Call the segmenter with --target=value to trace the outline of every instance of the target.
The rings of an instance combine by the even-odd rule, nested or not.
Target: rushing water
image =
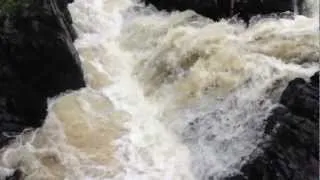
[[[78,91],[66,93],[49,101],[48,115],[43,127],[31,132],[24,133],[11,145],[1,152],[0,175],[10,174],[14,168],[20,168],[26,175],[26,180],[60,180],[108,180],[202,180],[211,176],[215,179],[219,179],[229,174],[236,173],[252,152],[259,153],[256,144],[263,140],[263,121],[277,101],[288,81],[296,76],[307,77],[318,69],[319,51],[319,28],[317,0],[310,0],[306,6],[314,14],[309,17],[295,15],[295,19],[256,19],[247,29],[243,23],[230,23],[226,20],[215,22],[200,16],[191,11],[167,13],[157,11],[151,7],[146,7],[132,0],[76,0],[69,8],[74,20],[74,25],[79,35],[75,43],[81,57],[87,87]]]

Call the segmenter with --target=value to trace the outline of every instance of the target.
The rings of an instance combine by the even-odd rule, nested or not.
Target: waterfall
[[[80,55],[87,86],[79,91],[68,92],[49,100],[48,114],[43,127],[31,132],[27,131],[18,137],[16,141],[1,152],[0,169],[6,172],[18,167],[26,174],[26,180],[52,179],[85,180],[190,180],[207,179],[211,177],[218,179],[239,171],[240,167],[257,148],[257,144],[263,140],[264,120],[278,101],[279,96],[289,80],[297,76],[308,77],[318,69],[319,47],[319,32],[318,15],[311,17],[296,15],[294,19],[261,19],[248,27],[240,22],[231,24],[226,20],[214,22],[191,11],[169,13],[156,10],[133,0],[76,0],[69,7],[78,36],[75,45]],[[293,0],[296,13],[296,0]]]

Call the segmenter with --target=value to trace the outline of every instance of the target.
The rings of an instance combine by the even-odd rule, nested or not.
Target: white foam
[[[5,175],[12,173],[14,168],[19,167],[26,175],[26,179],[58,179],[81,180],[94,179],[131,180],[179,180],[206,179],[211,176],[216,179],[238,171],[241,165],[252,152],[256,150],[257,144],[262,140],[263,120],[278,100],[279,95],[289,80],[297,76],[308,77],[319,68],[317,64],[319,57],[318,31],[319,27],[317,16],[310,18],[296,15],[294,20],[284,19],[263,19],[246,28],[242,23],[230,24],[226,21],[214,22],[191,11],[167,13],[158,11],[151,7],[145,7],[135,1],[127,0],[77,0],[69,6],[79,38],[74,43],[80,54],[83,69],[88,88],[62,95],[50,101],[49,114],[43,127],[33,132],[27,132],[20,136],[17,141],[1,152],[0,174]]]

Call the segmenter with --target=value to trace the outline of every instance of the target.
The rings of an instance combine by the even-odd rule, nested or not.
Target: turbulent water
[[[319,51],[319,10],[317,0],[310,0],[306,5],[311,13],[309,17],[296,15],[294,19],[269,18],[263,19],[256,18],[248,28],[240,22],[224,20],[214,22],[190,11],[169,13],[156,11],[153,7],[145,7],[141,4],[132,0],[77,0],[69,6],[79,38],[74,43],[81,57],[87,87],[78,91],[65,93],[49,101],[48,115],[43,127],[31,132],[27,131],[11,145],[3,150],[0,155],[0,175],[10,174],[15,168],[20,168],[26,175],[25,180],[108,180],[199,180],[211,178],[218,179],[237,172],[250,155],[260,153],[257,144],[263,140],[264,120],[276,103],[287,82],[295,77],[308,77],[318,69]]]

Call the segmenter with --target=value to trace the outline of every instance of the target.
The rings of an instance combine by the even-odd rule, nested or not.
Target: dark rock
[[[288,87],[284,91],[281,97],[281,102],[283,106],[274,109],[272,115],[266,120],[265,135],[270,136],[269,140],[262,145],[263,149],[263,153],[246,163],[241,169],[241,174],[225,178],[225,180],[296,180],[315,180],[319,178],[319,130],[318,126],[319,122],[319,86],[312,86],[318,82],[316,82],[319,75],[318,71],[311,79],[309,83],[300,78],[295,79],[289,83]]]
[[[218,20],[222,18],[226,18],[231,17],[236,15],[241,18],[248,22],[251,17],[258,14],[262,14],[279,13],[287,11],[294,11],[293,0],[233,0],[141,0],[148,4],[152,4],[156,7],[161,10],[169,10],[167,11],[178,10],[182,11],[184,10],[191,9],[202,15],[210,18],[214,20]],[[299,12],[301,12],[303,7],[303,0],[297,0],[297,4]]]
[[[22,180],[22,178],[23,174],[21,170],[16,170],[10,177],[6,177],[6,179],[4,180]]]
[[[81,69],[79,63],[79,57],[72,43],[76,36],[75,32],[72,27],[72,22],[71,17],[67,9],[68,0],[34,0],[25,8],[21,8],[6,13],[2,12],[0,18],[0,148],[7,144],[9,140],[22,131],[27,128],[35,128],[41,126],[47,113],[47,98],[55,96],[67,90],[75,90],[85,86]]]
[[[303,80],[304,79],[298,78],[289,83],[288,87],[286,88],[281,97],[280,102],[282,104],[289,108],[293,113],[300,116],[309,118],[316,122],[318,122],[319,114],[319,108],[317,108],[319,105],[319,87],[317,86],[313,86],[312,83],[308,83]]]
[[[311,82],[312,85],[316,87],[319,87],[319,72],[316,73],[310,78]]]

